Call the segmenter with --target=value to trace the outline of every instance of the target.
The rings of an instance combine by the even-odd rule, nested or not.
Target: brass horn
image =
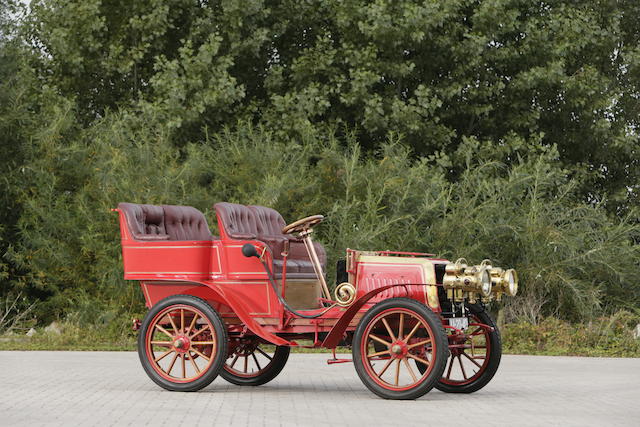
[[[351,284],[347,282],[343,282],[337,286],[334,292],[336,301],[339,305],[343,306],[347,306],[351,304],[355,300],[356,294],[356,288]]]

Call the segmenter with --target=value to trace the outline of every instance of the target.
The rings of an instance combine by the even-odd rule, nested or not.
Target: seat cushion
[[[289,257],[295,259],[304,259],[309,260],[308,254],[302,240],[290,234],[283,234],[282,230],[286,224],[281,214],[272,208],[252,205],[248,207],[254,212],[256,220],[257,238],[265,242],[271,247],[274,257],[278,259],[282,258],[281,254],[284,249],[284,242],[288,239],[290,243]],[[324,268],[326,260],[326,252],[320,243],[314,242],[314,246],[318,255],[320,261]]]
[[[289,279],[316,279],[315,270],[314,272],[313,265],[308,261],[300,261],[292,259],[287,259],[287,266],[286,277]],[[273,272],[276,279],[282,279],[283,260],[274,260],[273,264],[274,268]]]
[[[170,236],[170,240],[212,240],[212,236],[205,217],[199,210],[189,206],[183,206],[163,205],[165,220],[165,225],[166,233]]]

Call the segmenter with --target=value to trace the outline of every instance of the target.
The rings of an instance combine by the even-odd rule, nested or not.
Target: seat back
[[[181,241],[188,240],[212,240],[212,235],[209,229],[205,216],[197,209],[190,206],[182,206],[162,205],[164,212],[166,233],[170,236],[169,240],[177,240]]]
[[[198,210],[189,206],[154,205],[125,203],[119,203],[118,208],[124,213],[131,236],[136,240],[149,241],[170,240],[174,241],[193,240],[212,240],[213,236],[211,235],[205,216]]]
[[[248,206],[254,213],[256,218],[257,234],[258,237],[267,236],[281,236],[284,238],[288,236],[281,233],[286,224],[281,214],[274,209],[261,206],[252,205]]]
[[[164,221],[164,213],[162,207],[153,205],[125,203],[119,203],[118,208],[124,213],[129,230],[132,237],[137,240],[168,240],[169,236],[166,232]]]
[[[221,202],[214,205],[218,220],[220,234],[223,238],[238,239],[256,239],[258,232],[256,217],[254,211],[243,205],[224,202]]]
[[[274,209],[261,206],[247,206],[231,203],[221,202],[214,205],[218,218],[220,234],[224,238],[244,240],[259,240],[267,244],[271,250],[273,257],[273,266],[275,278],[281,278],[284,245],[287,240],[290,244],[287,265],[288,277],[295,279],[312,279],[316,277],[313,266],[303,242],[294,236],[282,233],[282,229],[286,224],[282,216]],[[325,271],[326,261],[326,252],[320,243],[313,242],[323,271]]]

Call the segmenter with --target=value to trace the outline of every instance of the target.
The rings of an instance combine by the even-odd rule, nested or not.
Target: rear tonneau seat
[[[188,206],[135,204],[131,203],[119,203],[118,207],[124,214],[132,239],[140,241],[195,241],[206,240],[210,241],[214,239],[211,233],[205,217],[198,209]]]

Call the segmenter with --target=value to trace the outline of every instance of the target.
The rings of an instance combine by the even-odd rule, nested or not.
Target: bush
[[[514,354],[529,354],[581,356],[620,357],[640,357],[640,339],[634,337],[633,331],[640,322],[640,316],[626,311],[621,311],[607,317],[599,317],[587,323],[579,324],[573,324],[551,317],[546,318],[536,325],[524,322],[512,324],[507,324],[503,330],[504,352]]]
[[[317,236],[329,248],[329,277],[345,248],[429,251],[454,259],[462,255],[474,263],[484,258],[519,269],[522,293],[498,307],[508,322],[542,323],[549,315],[577,323],[640,305],[640,289],[634,284],[640,273],[640,223],[638,215],[639,109],[637,6],[635,2],[560,2],[539,4],[528,2],[340,2],[238,1],[138,3],[117,8],[98,1],[37,0],[26,9],[18,1],[0,1],[0,277],[0,296],[25,295],[41,324],[82,314],[83,325],[101,324],[106,317],[125,318],[143,309],[140,291],[123,281],[116,216],[108,210],[121,201],[192,205],[204,211],[215,230],[212,204],[219,200],[275,206],[289,220],[319,212],[328,216]]]
[[[528,319],[535,322],[542,316],[555,315],[574,320],[588,319],[600,310],[638,304],[638,292],[633,285],[640,262],[640,250],[632,241],[640,235],[640,226],[629,220],[612,221],[601,206],[581,204],[572,193],[575,182],[559,164],[556,150],[534,145],[527,155],[501,149],[505,159],[495,160],[497,148],[470,139],[453,154],[430,159],[414,159],[401,137],[391,135],[376,153],[364,154],[353,136],[348,136],[346,147],[331,133],[310,133],[299,143],[277,139],[271,131],[246,123],[238,123],[237,128],[209,136],[207,140],[178,147],[153,117],[113,113],[75,138],[67,137],[74,125],[72,109],[56,109],[51,126],[32,143],[29,168],[24,171],[23,212],[17,225],[21,238],[10,248],[9,259],[27,273],[18,280],[17,288],[35,289],[48,295],[36,312],[42,321],[50,321],[76,309],[79,302],[88,300],[105,309],[138,310],[141,301],[139,292],[122,280],[117,217],[109,210],[120,201],[192,205],[206,212],[211,228],[217,227],[211,206],[219,200],[273,206],[289,220],[315,213],[327,215],[327,221],[318,228],[318,238],[328,247],[331,278],[335,261],[343,256],[345,248],[429,251],[453,259],[463,255],[475,263],[489,257],[498,264],[519,269],[522,284],[520,296],[506,304],[507,320]],[[447,180],[447,162],[464,160],[465,167],[456,181]]]

